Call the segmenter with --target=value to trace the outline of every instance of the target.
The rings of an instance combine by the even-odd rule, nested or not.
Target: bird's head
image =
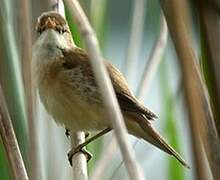
[[[36,29],[39,35],[40,35],[46,31],[50,29],[51,29],[59,33],[60,34],[69,33],[70,35],[70,31],[67,23],[65,19],[59,14],[53,11],[49,11],[49,12],[44,13],[39,17],[37,22]]]
[[[38,37],[45,36],[50,37],[50,39],[54,39],[55,38],[60,41],[64,41],[62,39],[69,44],[73,44],[74,46],[74,41],[73,43],[72,38],[70,30],[66,20],[58,13],[54,11],[51,11],[43,13],[42,14],[38,19],[36,26],[36,30],[38,34]]]

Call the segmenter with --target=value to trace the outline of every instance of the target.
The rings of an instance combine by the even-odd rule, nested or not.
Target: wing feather
[[[154,114],[154,113],[140,103],[132,94],[128,87],[128,85],[124,77],[121,72],[110,63],[106,61],[105,60],[105,64],[107,68],[109,74],[120,106],[123,111],[133,112],[146,116],[147,119],[151,120],[158,117]],[[63,57],[64,55],[64,60],[63,64],[64,68],[68,68],[69,69],[74,68],[74,67],[79,65],[83,65],[87,71],[84,73],[89,73],[90,76],[94,76],[92,72],[93,71],[88,71],[91,67],[89,63],[89,58],[85,50],[84,50],[80,48],[75,48],[70,50],[66,50],[62,49]]]

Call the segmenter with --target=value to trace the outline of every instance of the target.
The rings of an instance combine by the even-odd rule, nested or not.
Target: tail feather
[[[146,121],[140,121],[138,122],[140,126],[145,132],[146,135],[143,137],[142,138],[154,145],[165,152],[173,156],[184,166],[188,168],[190,168],[190,167],[180,155],[170,146],[156,130],[151,126],[150,122]]]

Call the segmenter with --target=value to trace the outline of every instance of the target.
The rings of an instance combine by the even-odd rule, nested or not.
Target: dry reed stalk
[[[197,2],[197,7],[199,11],[201,26],[201,30],[203,34],[204,43],[205,47],[204,51],[206,51],[207,55],[207,62],[210,68],[209,79],[212,83],[212,92],[211,99],[213,103],[213,107],[215,114],[215,120],[216,126],[218,133],[219,138],[220,136],[220,113],[219,109],[220,105],[220,80],[219,76],[220,58],[220,53],[219,49],[220,45],[220,38],[219,33],[220,35],[219,15],[215,8],[208,2],[204,0]]]
[[[219,145],[215,127],[214,124],[211,110],[207,93],[201,74],[193,48],[192,43],[190,39],[188,27],[189,23],[188,15],[189,15],[187,7],[184,1],[178,1],[172,0],[170,1],[160,0],[161,6],[164,12],[172,39],[175,46],[181,68],[185,95],[190,119],[189,123],[191,128],[193,152],[195,166],[196,172],[196,178],[202,180],[208,179],[207,172],[204,163],[204,155],[202,150],[202,146],[201,142],[203,142],[204,147],[208,155],[211,166],[212,167],[213,162],[217,168],[220,164],[216,160],[215,156],[219,156],[219,151],[216,150],[219,149]]]
[[[72,157],[73,175],[73,179],[76,180],[88,180],[87,166],[87,162],[85,154],[84,154],[80,152],[76,154]],[[85,140],[85,133],[83,132],[74,132],[76,133],[71,133],[71,148],[77,147],[78,145],[82,144]]]
[[[21,57],[24,87],[26,104],[26,108],[28,129],[28,133],[29,133],[28,137],[29,141],[28,146],[29,166],[29,170],[30,178],[34,180],[39,180],[42,175],[39,159],[39,150],[37,141],[36,112],[35,113],[36,108],[35,104],[36,98],[33,86],[31,67],[32,47],[31,25],[30,18],[30,6],[29,1],[25,0],[20,0],[19,5],[19,16],[20,22],[19,26],[21,37],[20,47],[21,51]]]
[[[73,180],[88,180],[87,163],[86,155],[82,153],[78,152],[80,153],[76,153],[72,158]],[[75,148],[79,145],[85,142],[85,133],[83,132],[71,132],[70,138],[71,140],[71,149],[74,148]],[[62,3],[64,2],[59,2],[59,0],[53,0],[53,5],[52,3],[53,10],[58,11],[65,18],[64,9],[62,9],[61,4]]]
[[[3,143],[5,147],[5,149],[8,159],[12,172],[13,176],[15,180],[28,180],[27,172],[26,171],[22,157],[20,151],[17,141],[14,131],[13,127],[7,107],[5,99],[1,85],[0,86],[0,132]]]
[[[153,48],[150,53],[150,55],[147,61],[147,63],[145,67],[144,72],[142,76],[141,81],[138,88],[137,92],[137,96],[142,102],[148,89],[161,61],[163,56],[163,54],[167,44],[168,32],[166,21],[163,14],[161,16],[161,23],[160,32],[154,44]]]
[[[134,4],[133,7],[131,26],[131,30],[129,40],[127,51],[125,59],[125,68],[124,73],[129,83],[133,81],[132,77],[134,77],[134,68],[136,67],[140,53],[141,45],[143,37],[144,25],[146,12],[147,6],[146,8],[147,0],[134,0],[133,3]]]
[[[82,9],[77,0],[64,0],[70,9],[75,21],[77,24],[83,39],[85,39],[86,49],[91,59],[91,64],[98,84],[100,88],[104,103],[108,111],[109,118],[112,122],[113,127],[118,141],[119,146],[121,150],[130,179],[141,180],[139,179],[144,179],[144,175],[140,168],[136,162],[132,149],[130,145],[126,136],[127,134],[127,130],[123,120],[123,117],[120,111],[119,105],[116,98],[111,82],[103,62],[103,58],[102,58],[97,39],[94,32],[90,25],[86,16]]]
[[[143,74],[141,83],[139,84],[138,91],[137,93],[140,100],[144,100],[144,95],[149,86],[150,83],[153,78],[162,58],[163,53],[165,49],[167,42],[168,31],[167,28],[166,21],[162,13],[161,22],[160,32],[158,36],[158,37],[154,43],[153,49],[151,50],[149,58],[147,61],[148,62]],[[108,148],[106,152],[102,154],[93,173],[92,180],[97,180],[101,179],[109,161],[112,159],[116,150],[116,146],[114,136],[111,139],[109,145],[108,143]]]

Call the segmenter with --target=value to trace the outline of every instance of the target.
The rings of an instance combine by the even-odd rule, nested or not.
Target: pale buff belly
[[[58,124],[65,126],[65,127],[74,131],[80,131],[78,130],[87,131],[92,131],[101,130],[109,126],[109,120],[108,120],[104,111],[104,107],[99,104],[86,102],[82,98],[77,95],[73,95],[73,92],[64,91],[58,88],[59,87],[54,87],[50,89],[45,90],[42,86],[39,90],[40,97],[47,111],[53,118]]]

